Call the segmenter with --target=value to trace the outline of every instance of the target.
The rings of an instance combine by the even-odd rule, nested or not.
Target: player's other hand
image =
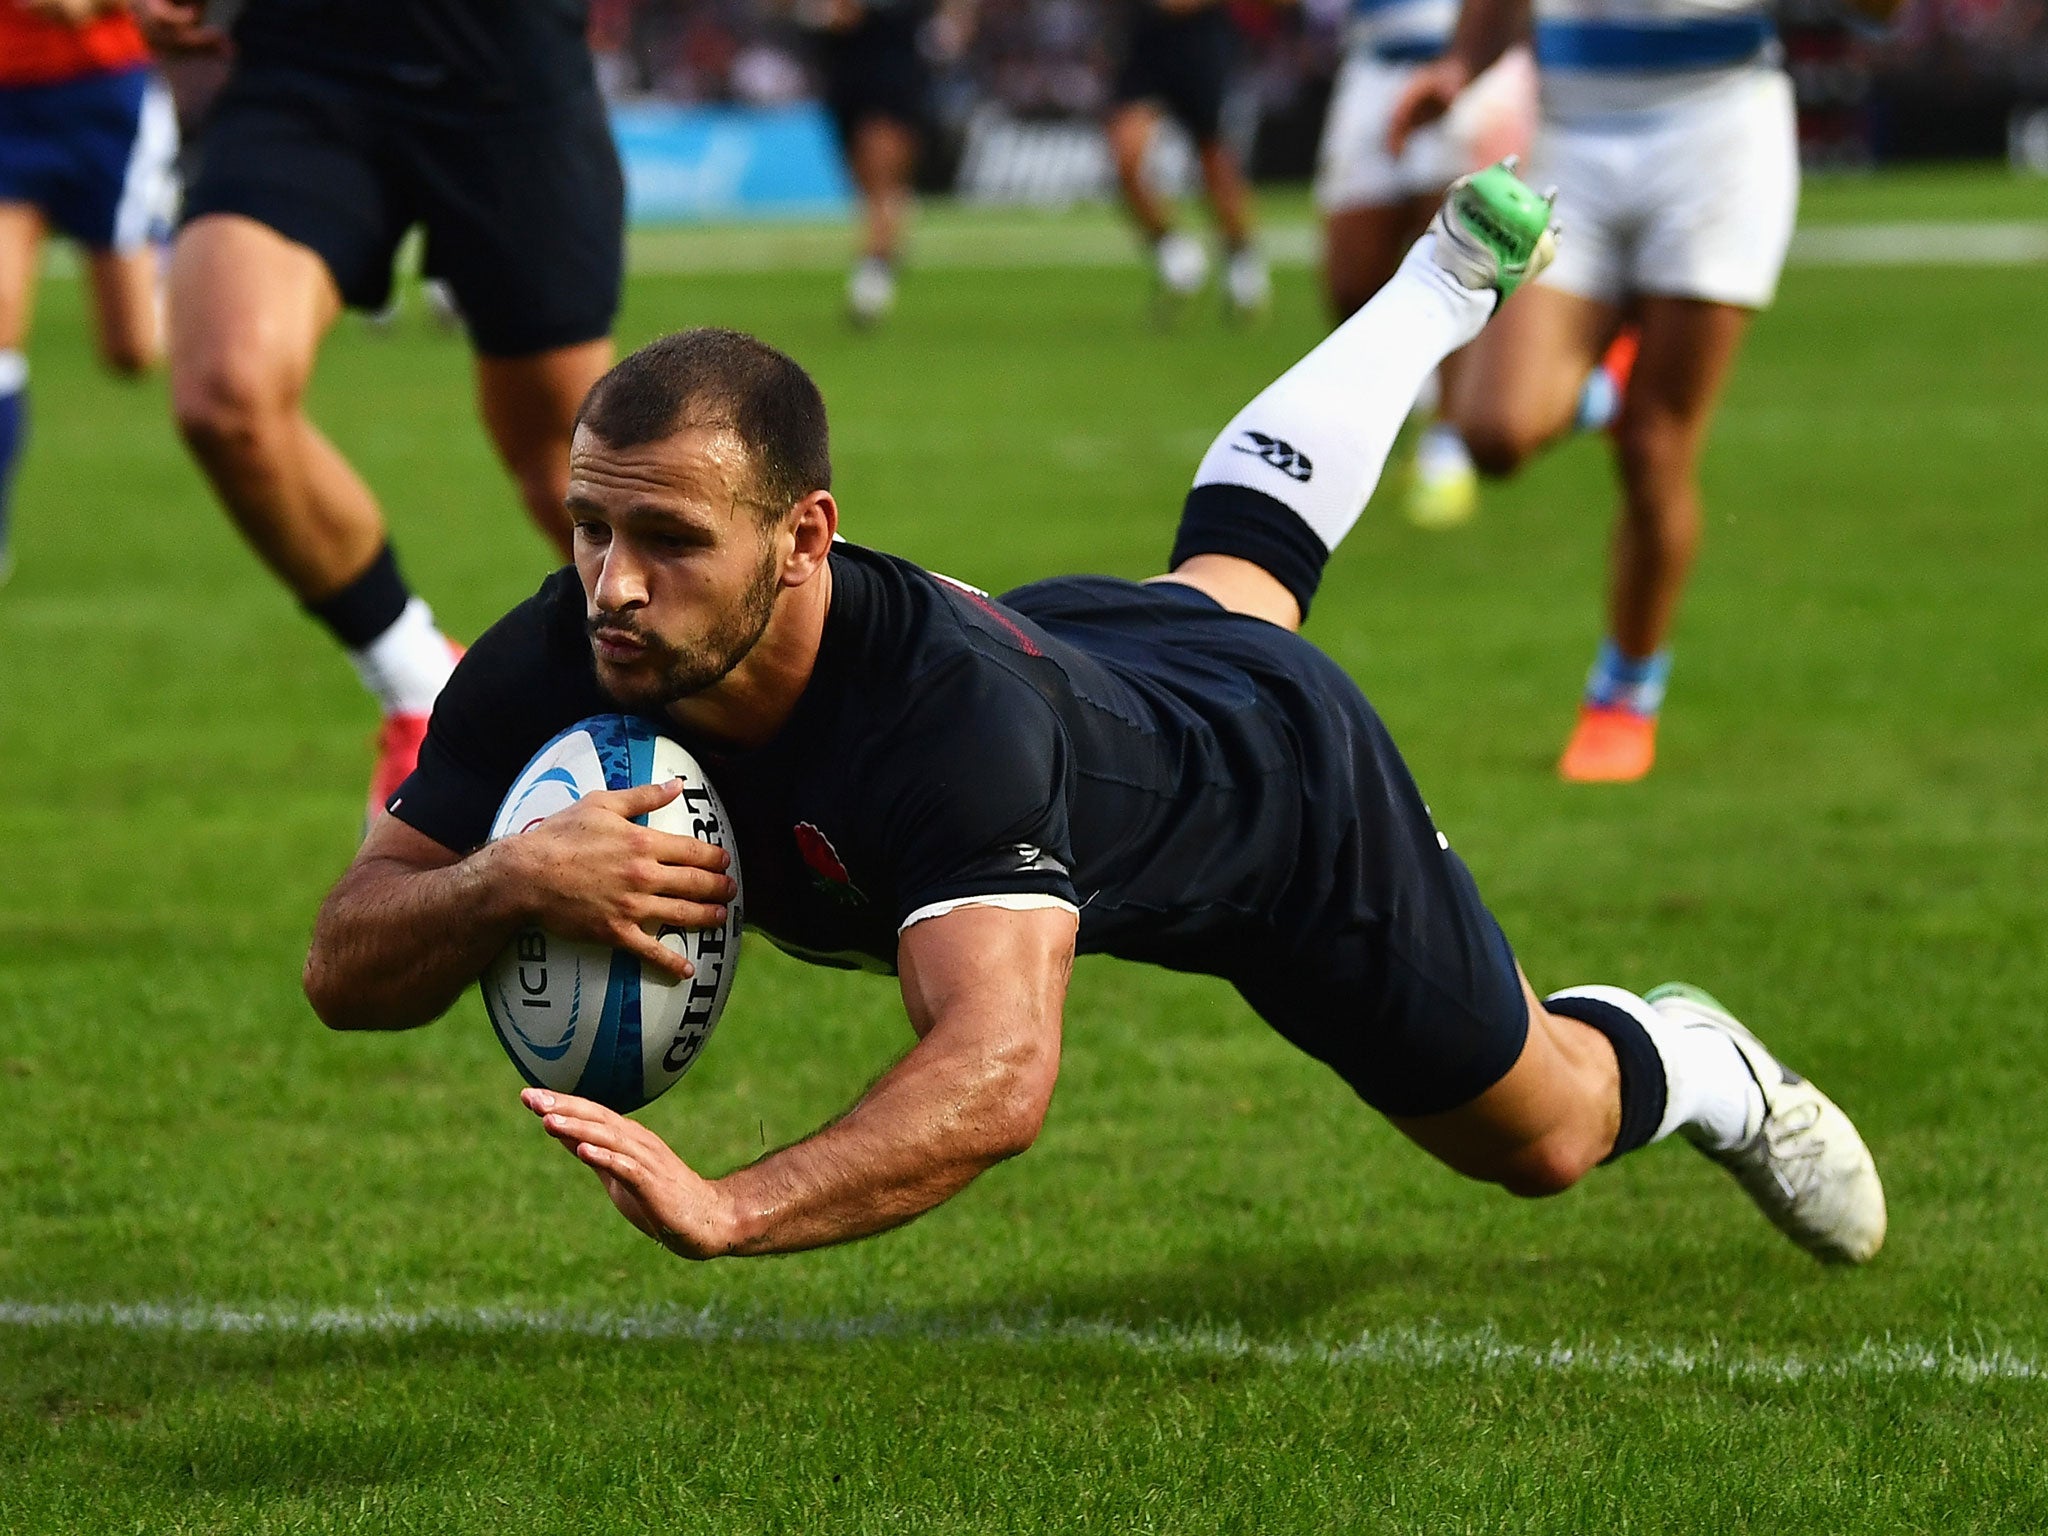
[[[228,34],[206,22],[204,0],[132,0],[134,14],[147,42],[156,52],[174,54],[224,54],[230,50]]]
[[[1393,107],[1389,121],[1386,144],[1389,154],[1400,155],[1413,132],[1443,118],[1471,79],[1469,68],[1453,56],[1447,55],[1418,67]]]
[[[665,928],[697,930],[720,926],[738,886],[726,872],[730,859],[724,850],[700,840],[639,825],[633,820],[670,804],[683,789],[681,780],[592,794],[520,833],[485,846],[492,873],[523,918],[564,937],[602,943],[632,952],[669,975],[686,979],[694,969],[684,957],[659,943],[653,934]]]
[[[650,1129],[591,1100],[531,1087],[521,1094],[522,1102],[562,1146],[594,1172],[614,1205],[634,1226],[681,1257],[707,1260],[733,1251],[734,1214],[718,1186],[697,1174]]]

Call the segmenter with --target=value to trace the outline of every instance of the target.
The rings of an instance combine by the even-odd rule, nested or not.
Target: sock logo
[[[1249,442],[1233,444],[1233,450],[1257,457],[1297,482],[1306,483],[1311,479],[1313,471],[1312,461],[1285,441],[1247,428],[1243,435]]]

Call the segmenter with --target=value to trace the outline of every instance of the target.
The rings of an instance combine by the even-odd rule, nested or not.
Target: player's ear
[[[783,583],[789,586],[798,586],[812,578],[825,563],[838,526],[837,505],[829,491],[817,490],[806,495],[792,507],[786,526],[791,546],[783,565]]]

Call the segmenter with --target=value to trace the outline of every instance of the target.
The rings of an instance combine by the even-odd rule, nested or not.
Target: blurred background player
[[[862,328],[880,322],[895,305],[903,233],[919,158],[933,125],[933,83],[925,49],[952,57],[965,46],[972,22],[972,0],[952,0],[935,11],[925,0],[813,0],[798,6],[798,19],[814,34],[825,105],[833,120],[862,205],[862,244],[846,292],[849,319]]]
[[[590,384],[607,369],[622,274],[623,182],[585,41],[583,0],[250,0],[233,24],[234,69],[207,122],[172,259],[169,298],[171,387],[179,427],[225,506],[257,553],[341,643],[384,715],[369,802],[372,817],[413,765],[434,699],[453,666],[454,648],[401,577],[375,496],[301,408],[320,343],[344,306],[376,311],[390,293],[394,252],[410,227],[424,225],[426,270],[446,281],[459,302],[475,353],[478,413],[536,525],[565,553],[569,529],[562,507],[572,418]],[[219,51],[230,46],[193,2],[138,0],[147,32],[161,49]]]
[[[132,376],[154,367],[161,349],[155,244],[166,233],[175,195],[176,126],[167,95],[150,74],[148,51],[122,0],[0,0],[0,584],[12,573],[10,489],[26,441],[28,368],[25,351],[33,305],[33,287],[43,238],[53,230],[83,246],[99,355],[109,370]]]
[[[1475,348],[1451,413],[1481,471],[1505,476],[1573,426],[1589,374],[1629,320],[1639,328],[1638,349],[1613,428],[1623,498],[1613,541],[1607,623],[1558,772],[1572,782],[1633,781],[1650,771],[1670,661],[1667,640],[1701,531],[1698,465],[1712,414],[1752,315],[1771,303],[1794,225],[1799,175],[1794,99],[1767,10],[1746,0],[1713,8],[1678,0],[1623,0],[1596,8],[1580,0],[1533,0],[1542,112],[1530,180],[1556,186],[1563,235],[1558,262],[1508,306]],[[1393,113],[1389,147],[1399,153],[1414,128],[1441,117],[1473,79],[1531,26],[1531,0],[1465,0],[1450,52],[1420,69]]]
[[[1252,195],[1238,158],[1221,134],[1221,118],[1232,65],[1234,30],[1222,0],[1117,0],[1125,22],[1106,132],[1124,202],[1151,249],[1160,296],[1173,303],[1190,298],[1207,283],[1208,255],[1199,240],[1175,228],[1170,204],[1147,175],[1147,163],[1162,109],[1188,133],[1196,148],[1203,185],[1224,247],[1224,299],[1231,314],[1244,319],[1263,313],[1270,301],[1271,285],[1267,262],[1254,243]]]
[[[1536,86],[1532,61],[1525,47],[1510,48],[1472,84],[1445,119],[1415,131],[1397,155],[1386,145],[1392,110],[1420,66],[1444,54],[1457,18],[1457,0],[1352,0],[1346,17],[1345,48],[1318,151],[1315,198],[1322,224],[1324,285],[1332,319],[1341,323],[1384,285],[1433,215],[1448,184],[1459,175],[1525,150],[1534,123]],[[1445,527],[1467,521],[1476,508],[1476,472],[1454,427],[1440,418],[1426,426],[1417,444],[1405,510],[1420,526]],[[1456,352],[1443,363],[1434,395],[1439,402],[1452,394],[1465,354]]]

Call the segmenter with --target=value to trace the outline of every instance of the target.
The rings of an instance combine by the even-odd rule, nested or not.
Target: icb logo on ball
[[[635,954],[530,928],[519,932],[479,979],[485,1005],[501,1043],[528,1083],[593,1099],[624,1113],[664,1093],[689,1069],[722,1014],[738,959],[744,893],[728,903],[725,924],[703,931],[660,930],[659,942],[692,960],[696,975],[681,981],[645,965]],[[591,793],[681,779],[684,787],[674,802],[638,820],[660,831],[691,836],[724,849],[731,859],[727,874],[740,883],[738,854],[723,805],[692,755],[640,718],[604,714],[579,722],[548,742],[514,781],[491,828],[491,840],[524,832]]]

